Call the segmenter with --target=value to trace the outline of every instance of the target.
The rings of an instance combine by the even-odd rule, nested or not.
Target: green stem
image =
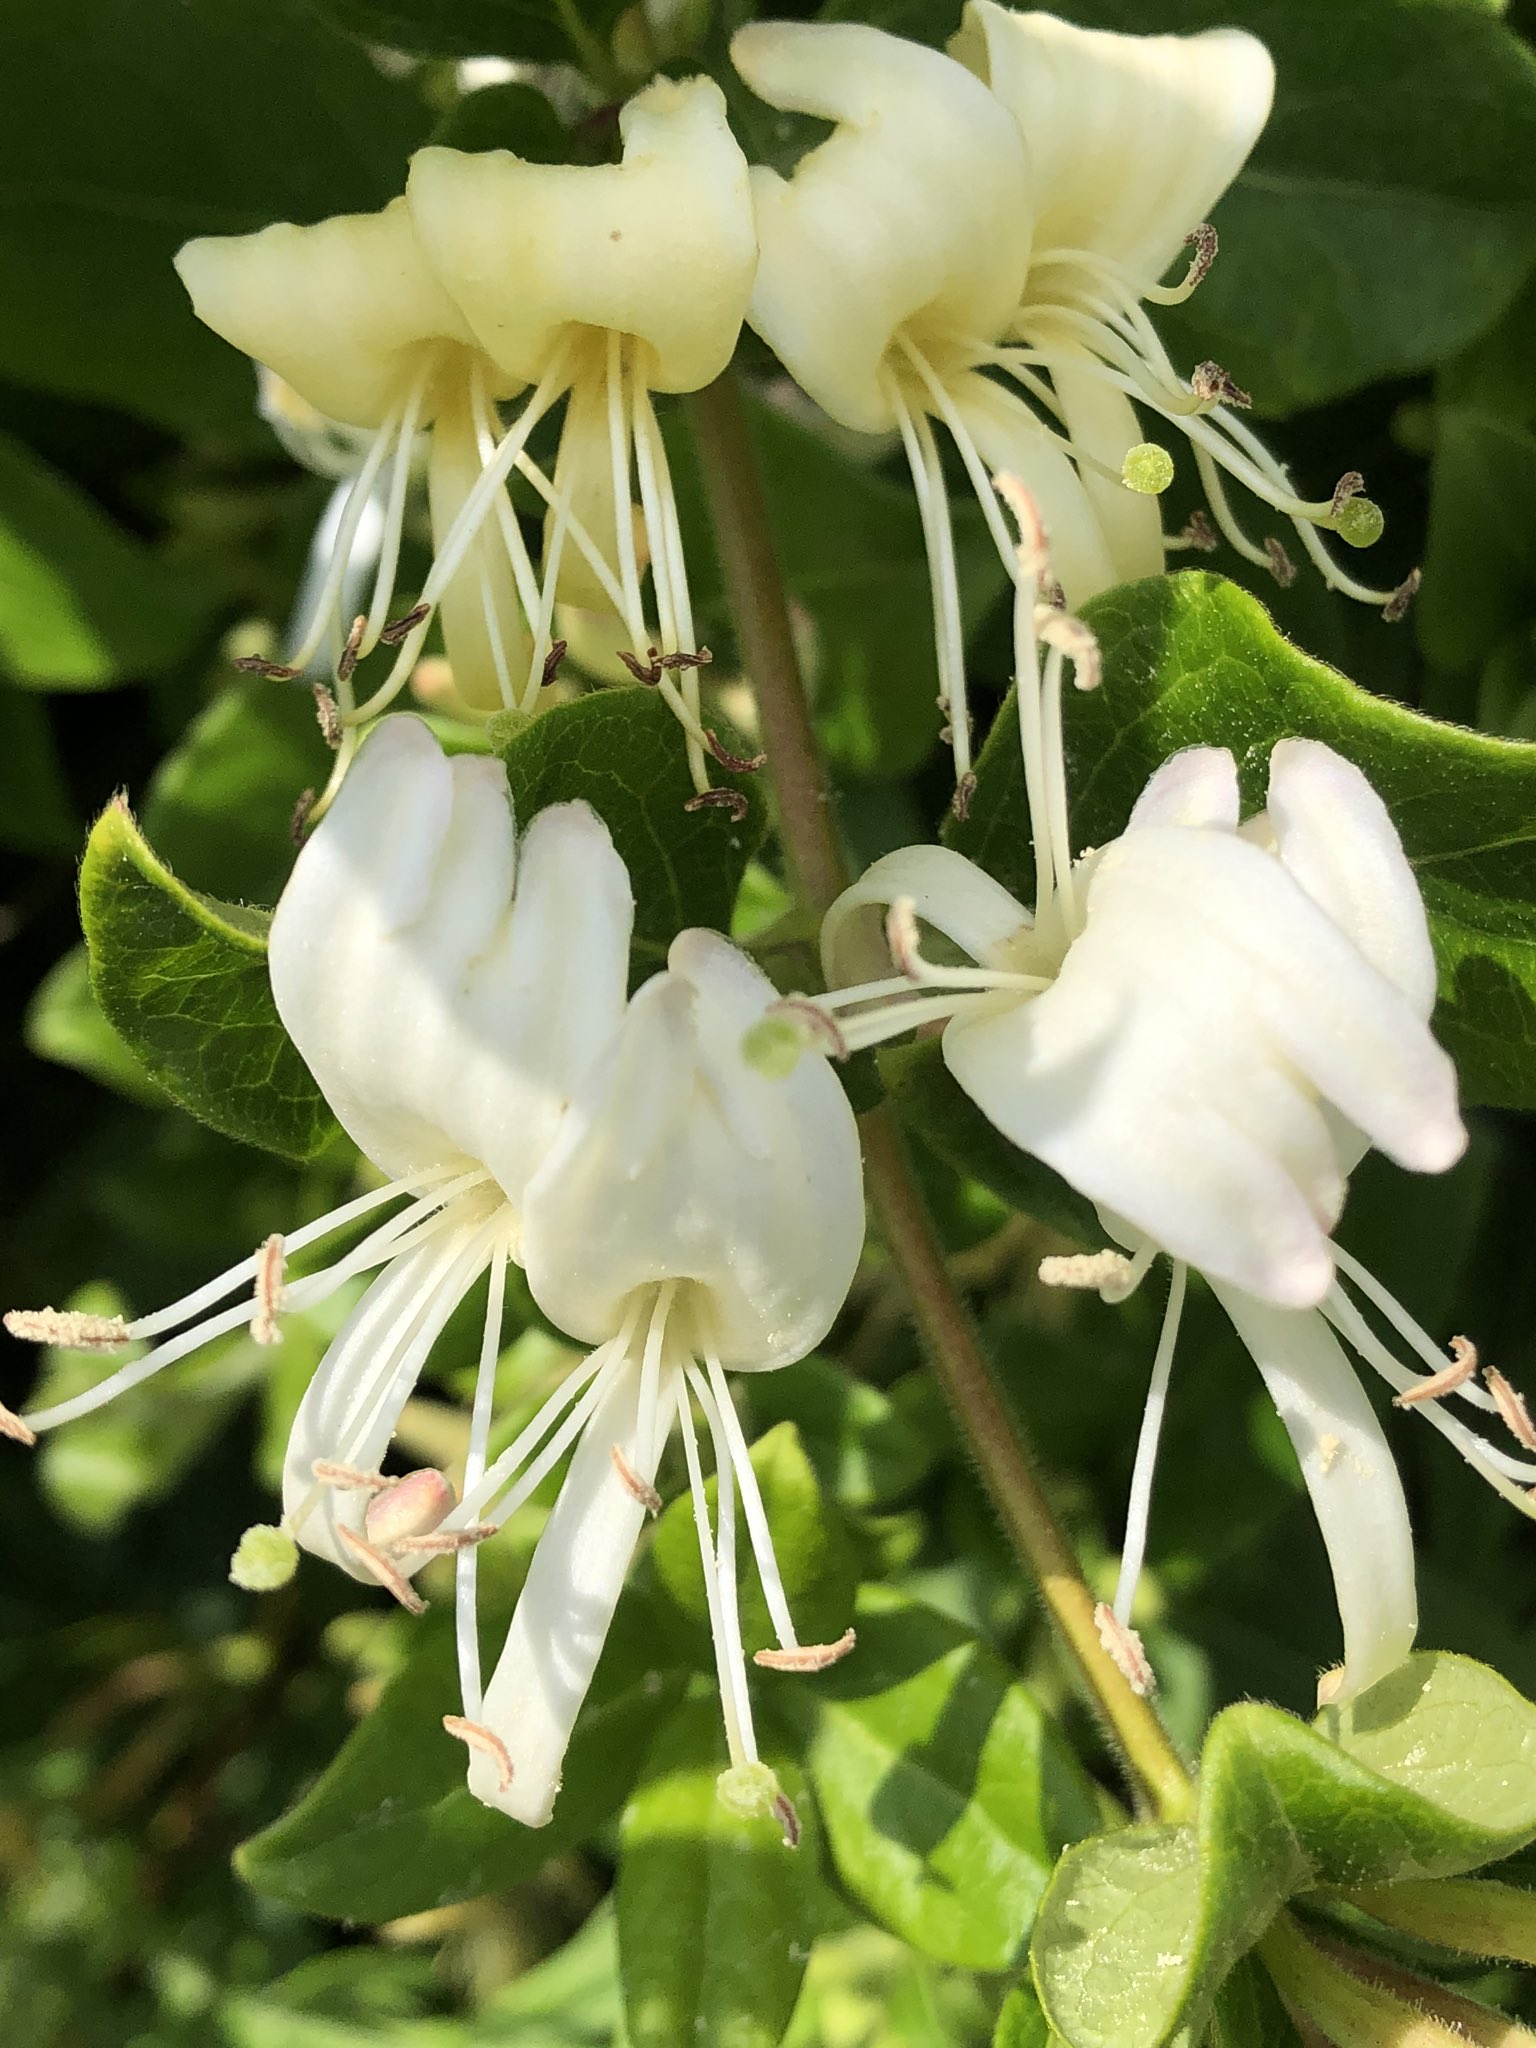
[[[883,1240],[935,1370],[1001,1520],[1101,1720],[1152,1807],[1164,1818],[1182,1818],[1192,1806],[1192,1782],[1155,1713],[1133,1690],[1099,1643],[1092,1594],[1042,1489],[1023,1432],[1002,1401],[968,1315],[948,1271],[941,1241],[920,1189],[900,1127],[888,1105],[862,1119],[868,1187]],[[822,912],[849,881],[790,629],[789,613],[746,416],[734,375],[729,373],[690,400],[693,428],[745,670],[753,681],[788,859],[799,897],[815,913]]]

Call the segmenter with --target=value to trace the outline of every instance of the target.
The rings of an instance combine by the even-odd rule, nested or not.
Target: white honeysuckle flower
[[[757,251],[746,163],[728,125],[723,96],[711,79],[656,80],[627,102],[618,115],[624,155],[617,165],[576,166],[529,163],[502,151],[471,155],[435,146],[416,154],[406,194],[422,247],[481,348],[503,377],[536,390],[513,436],[563,393],[568,401],[546,521],[543,578],[536,615],[535,650],[548,648],[555,598],[617,613],[631,639],[634,672],[660,687],[684,726],[695,788],[707,791],[711,736],[701,724],[697,665],[708,658],[696,639],[675,496],[652,393],[689,393],[713,381],[731,360],[750,295]],[[655,632],[646,623],[641,578],[649,563],[657,613]]]
[[[1187,297],[1215,250],[1204,216],[1244,161],[1268,114],[1274,70],[1264,45],[1236,29],[1185,37],[1140,37],[1081,31],[1051,17],[974,4],[949,57],[860,23],[755,22],[736,33],[731,57],[749,86],[772,105],[833,120],[835,133],[805,154],[790,177],[753,169],[761,259],[748,318],[810,395],[846,427],[901,433],[921,512],[933,586],[937,653],[963,807],[970,754],[964,707],[963,625],[946,493],[933,422],[952,436],[1010,575],[1014,551],[987,484],[989,471],[1013,472],[1030,488],[1052,533],[1056,571],[1069,604],[1164,567],[1164,542],[1155,498],[1174,473],[1167,452],[1144,442],[1134,406],[1154,410],[1188,437],[1219,523],[1248,558],[1286,574],[1284,551],[1252,544],[1235,523],[1220,478],[1224,468],[1292,520],[1329,581],[1354,596],[1397,607],[1402,593],[1368,591],[1336,568],[1316,536],[1319,524],[1365,545],[1382,523],[1352,472],[1326,502],[1305,503],[1232,408],[1244,395],[1209,363],[1188,383],[1174,372],[1141,304]],[[1159,286],[1160,273],[1191,238],[1201,251],[1182,285]]]
[[[484,1526],[442,1530],[454,1493],[435,1470],[387,1480],[378,1469],[430,1350],[460,1300],[489,1272],[485,1349],[495,1359],[507,1262],[522,1261],[527,1189],[551,1147],[567,1104],[623,1017],[633,899],[625,870],[600,819],[581,802],[547,808],[517,837],[503,768],[491,756],[446,757],[422,721],[399,716],[374,729],[330,812],[301,852],[272,920],[268,962],[278,1012],[339,1121],[385,1181],[260,1252],[164,1310],[127,1323],[24,1310],[5,1318],[12,1333],[39,1341],[112,1347],[147,1338],[155,1347],[83,1395],[0,1425],[25,1439],[81,1416],[244,1323],[266,1342],[280,1339],[282,1311],[312,1309],[357,1276],[380,1269],[325,1354],[295,1418],[285,1460],[283,1532],[301,1546],[417,1605],[408,1580],[433,1552],[478,1540]],[[287,1260],[382,1209],[392,1212],[324,1268],[285,1279]]]
[[[1172,478],[1172,462],[1124,440],[1124,399],[1155,413],[1187,438],[1217,527],[1240,555],[1287,583],[1295,571],[1278,540],[1253,541],[1233,512],[1223,478],[1229,475],[1288,521],[1327,585],[1399,618],[1417,587],[1417,572],[1395,590],[1372,588],[1352,577],[1326,550],[1320,532],[1334,532],[1352,549],[1372,545],[1385,524],[1357,472],[1347,472],[1323,501],[1300,498],[1286,471],[1240,417],[1250,398],[1217,363],[1203,362],[1187,380],[1174,367],[1144,307],[1187,299],[1214,261],[1217,240],[1207,217],[1244,165],[1271,112],[1275,75],[1268,48],[1246,31],[1222,27],[1188,35],[1138,35],[1083,29],[1044,12],[1015,12],[990,0],[970,0],[949,52],[985,82],[1017,120],[1030,158],[1034,233],[1029,274],[1008,345],[993,360],[1046,403],[1052,394],[1067,431],[1133,488],[1157,492]],[[1110,535],[1126,516],[1124,498],[1089,467],[1082,479]],[[1158,282],[1186,244],[1196,252],[1184,280],[1168,287]],[[1209,549],[1215,538],[1201,519],[1175,544]]]
[[[1096,649],[1080,625],[1036,606],[1047,563],[1032,505],[1007,479],[1002,484],[1026,529],[1016,607],[1020,709],[1038,888],[1034,914],[958,852],[926,845],[885,856],[830,908],[822,932],[830,996],[779,1005],[748,1047],[765,1067],[787,1067],[801,1041],[853,1051],[917,1026],[943,1023],[943,1057],[955,1079],[1005,1137],[1047,1163],[1094,1203],[1116,1251],[1045,1262],[1042,1278],[1123,1299],[1162,1251],[1175,1272],[1138,1452],[1120,1587],[1105,1638],[1138,1671],[1129,1613],[1142,1558],[1158,1434],[1189,1265],[1205,1275],[1259,1365],[1297,1449],[1330,1555],[1347,1645],[1330,1697],[1365,1687],[1405,1655],[1416,1625],[1410,1530],[1392,1455],[1334,1331],[1524,1513],[1536,1465],[1487,1443],[1442,1407],[1450,1392],[1505,1415],[1513,1396],[1473,1385],[1476,1357],[1459,1339],[1451,1367],[1423,1331],[1332,1238],[1352,1167],[1369,1144],[1412,1171],[1445,1171],[1465,1147],[1453,1066],[1428,1031],[1437,978],[1421,896],[1386,808],[1358,769],[1318,741],[1286,739],[1271,750],[1267,808],[1243,821],[1236,764],[1226,749],[1197,746],[1172,757],[1150,779],[1119,838],[1072,861],[1060,729],[1063,660],[1075,658],[1083,681],[1096,680]],[[1431,1367],[1427,1376],[1403,1366],[1364,1319],[1358,1292]],[[948,966],[924,956],[924,926],[963,956]]]
[[[807,1059],[782,1086],[744,1061],[741,1040],[776,1000],[771,984],[728,940],[693,929],[673,941],[666,969],[639,989],[612,1044],[577,1093],[553,1148],[527,1189],[523,1257],[537,1303],[561,1329],[595,1347],[512,1445],[486,1467],[489,1396],[478,1397],[464,1498],[444,1531],[506,1519],[575,1442],[574,1454],[489,1682],[482,1688],[471,1550],[460,1557],[459,1645],[464,1712],[446,1725],[470,1745],[470,1789],[482,1800],[535,1827],[550,1819],[566,1752],[648,1511],[658,1511],[657,1468],[674,1423],[679,1423],[701,1547],[731,1761],[721,1792],[731,1803],[772,1806],[792,1835],[795,1817],[757,1754],[737,1607],[734,1503],[737,1490],[780,1648],[756,1653],[769,1667],[816,1670],[853,1645],[800,1645],[788,1610],[769,1527],[725,1374],[771,1370],[801,1358],[824,1336],[842,1305],[861,1251],[864,1222],[858,1139],[845,1094],[823,1058]],[[712,1441],[720,1495],[711,1531],[692,1403],[697,1400]]]
[[[409,614],[408,659],[397,663],[401,682],[418,652],[433,607],[439,614],[461,701],[487,712],[525,700],[528,674],[543,671],[524,620],[538,614],[537,582],[509,504],[497,485],[499,528],[483,525],[491,495],[476,499],[477,513],[460,537],[459,520],[499,445],[502,476],[522,445],[503,437],[495,402],[519,388],[487,358],[422,253],[404,197],[375,214],[341,215],[305,227],[281,222],[249,235],[198,238],[180,249],[175,264],[199,318],[287,386],[285,422],[300,401],[323,419],[355,431],[360,445],[326,566],[296,644],[285,662],[241,664],[280,677],[304,671],[323,652],[334,674],[346,735],[320,815],[354,754],[360,722],[353,671],[374,648],[402,638],[402,621],[390,622],[410,483],[420,437],[428,432],[428,495],[437,558],[423,616]],[[380,520],[376,569],[365,611],[349,616],[347,582],[370,517]]]

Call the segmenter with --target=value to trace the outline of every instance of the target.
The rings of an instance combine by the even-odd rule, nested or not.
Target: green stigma
[[[747,1063],[765,1077],[777,1080],[787,1078],[795,1069],[805,1049],[805,1035],[802,1027],[793,1017],[768,1012],[749,1028],[742,1039],[742,1054]]]
[[[229,1578],[241,1590],[260,1593],[278,1589],[293,1577],[298,1561],[298,1549],[292,1537],[279,1527],[259,1524],[249,1527],[243,1534],[231,1560]]]
[[[1355,548],[1368,548],[1380,538],[1385,526],[1384,514],[1378,505],[1367,497],[1356,495],[1348,498],[1340,507],[1332,523],[1333,529],[1346,544]]]
[[[730,1813],[744,1819],[775,1817],[777,1804],[783,1795],[776,1774],[768,1765],[758,1762],[728,1767],[716,1779],[717,1797]]]
[[[1121,480],[1126,487],[1141,495],[1158,496],[1168,488],[1175,474],[1173,458],[1167,450],[1158,444],[1146,442],[1132,446],[1124,457]]]

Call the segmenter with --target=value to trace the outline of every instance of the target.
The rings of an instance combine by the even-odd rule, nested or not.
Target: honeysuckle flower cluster
[[[756,249],[746,163],[730,132],[719,87],[697,78],[654,81],[621,109],[622,162],[591,166],[534,164],[502,151],[471,154],[431,146],[414,157],[406,193],[380,212],[189,242],[176,260],[198,315],[323,416],[365,436],[307,624],[282,663],[250,663],[278,676],[300,672],[328,646],[339,704],[339,762],[316,817],[339,785],[365,722],[392,702],[410,676],[434,616],[440,621],[461,707],[532,712],[563,651],[553,635],[557,599],[612,609],[631,641],[633,670],[662,691],[683,725],[696,791],[708,793],[707,757],[719,747],[701,721],[697,668],[709,659],[695,632],[673,487],[652,393],[698,390],[729,364],[750,293]],[[413,454],[420,435],[428,436],[427,478],[434,561],[416,605],[392,615]],[[367,608],[349,617],[343,594],[370,507],[382,508],[376,571]],[[536,568],[504,486],[515,469],[547,503],[542,565]],[[563,400],[565,410],[552,477],[527,452],[533,431]],[[357,666],[382,643],[396,650],[389,671],[361,703],[356,697]],[[648,563],[656,611],[648,625],[641,580]]]
[[[233,1576],[255,1588],[281,1581],[300,1546],[420,1612],[414,1578],[433,1555],[458,1553],[457,1620],[464,1709],[445,1724],[469,1745],[471,1789],[531,1825],[549,1820],[567,1745],[647,1514],[658,1511],[657,1465],[679,1427],[703,1553],[731,1762],[724,1795],[795,1819],[757,1754],[737,1607],[734,1498],[738,1489],[778,1640],[758,1662],[813,1671],[853,1646],[799,1643],[726,1374],[781,1367],[818,1344],[841,1307],[863,1244],[858,1141],[844,1092],[825,1062],[808,1063],[786,1092],[745,1065],[740,1041],[776,998],[761,972],[726,940],[703,930],[679,934],[664,970],[626,999],[633,895],[605,825],[584,802],[546,808],[518,839],[499,761],[445,754],[420,720],[395,716],[375,729],[333,806],[302,851],[273,918],[268,963],[277,1010],[339,1120],[381,1182],[161,1311],[128,1322],[51,1310],[11,1312],[6,1327],[24,1339],[106,1350],[145,1340],[153,1347],[83,1393],[20,1418],[0,1409],[0,1429],[24,1442],[88,1413],[242,1324],[275,1343],[285,1314],[315,1307],[361,1274],[375,1274],[325,1354],[298,1408],[284,1458],[281,1525],[247,1532]],[[456,1307],[484,1279],[488,1295],[462,1497],[442,1471],[380,1469],[429,1355]],[[549,1319],[592,1351],[506,1450],[488,1460],[507,1269],[516,1263]],[[476,1550],[577,1446],[489,1685],[482,1685],[476,1617]],[[718,1473],[719,1509],[711,1524],[692,1403],[703,1413]],[[338,1236],[345,1246],[328,1264],[289,1279],[288,1261]]]
[[[755,1027],[748,1051],[768,1071],[791,1070],[802,1045],[846,1052],[941,1023],[943,1059],[953,1078],[1007,1139],[1045,1162],[1096,1205],[1111,1249],[1045,1261],[1041,1279],[1123,1300],[1164,1253],[1173,1275],[1136,1455],[1119,1589],[1100,1617],[1105,1640],[1140,1690],[1153,1682],[1130,1619],[1144,1552],[1159,1432],[1190,1267],[1204,1276],[1256,1362],[1294,1444],[1328,1551],[1345,1639],[1344,1665],[1324,1680],[1327,1698],[1350,1697],[1396,1666],[1414,1642],[1416,1605],[1409,1517],[1389,1446],[1338,1339],[1391,1383],[1400,1405],[1418,1407],[1492,1485],[1528,1515],[1536,1464],[1487,1441],[1446,1409],[1452,1394],[1499,1417],[1530,1453],[1536,1441],[1522,1403],[1496,1372],[1478,1385],[1476,1349],[1458,1338],[1449,1363],[1402,1307],[1332,1238],[1353,1168],[1369,1145],[1413,1171],[1443,1172],[1465,1148],[1453,1066],[1428,1029],[1437,981],[1422,899],[1387,810],[1358,769],[1319,741],[1284,740],[1271,751],[1266,808],[1244,820],[1235,761],[1225,748],[1192,747],[1152,775],[1117,840],[1073,858],[1061,744],[1061,692],[1068,659],[1082,687],[1097,682],[1097,649],[1085,628],[1039,600],[1051,574],[1037,507],[1011,478],[1000,486],[1021,520],[1015,627],[1019,705],[1037,882],[1033,913],[959,852],[927,844],[882,857],[831,906],[821,936],[830,996],[792,999]],[[1366,1319],[1362,1299],[1405,1341],[1425,1371],[1404,1365]],[[945,965],[924,952],[925,933],[942,935],[964,957]]]
[[[772,106],[834,123],[787,177],[747,165],[710,79],[655,80],[621,109],[622,163],[560,166],[431,146],[414,157],[405,194],[379,213],[190,242],[177,261],[199,316],[284,383],[284,439],[300,406],[354,433],[358,455],[325,529],[325,562],[284,662],[247,661],[280,676],[328,660],[340,709],[324,718],[339,755],[319,816],[345,771],[362,725],[402,689],[438,619],[461,711],[532,713],[561,660],[555,606],[563,601],[617,620],[630,673],[662,690],[683,726],[696,800],[736,807],[739,796],[709,789],[709,756],[739,767],[702,719],[697,638],[677,506],[652,394],[697,391],[726,369],[745,317],[813,400],[848,429],[900,436],[916,493],[928,553],[939,677],[962,809],[971,783],[963,617],[938,427],[953,441],[1010,576],[1015,556],[988,480],[999,469],[1018,475],[1042,507],[1067,601],[1161,569],[1168,545],[1215,546],[1217,533],[1284,582],[1295,573],[1278,538],[1251,539],[1226,494],[1230,476],[1288,521],[1330,585],[1397,615],[1411,591],[1365,587],[1327,554],[1319,530],[1368,546],[1383,523],[1352,470],[1322,500],[1303,499],[1240,415],[1249,398],[1217,363],[1176,371],[1145,310],[1188,297],[1216,255],[1207,214],[1240,169],[1269,115],[1274,70],[1263,44],[1237,29],[1181,36],[1120,36],[972,0],[947,55],[861,23],[754,22],[736,33],[730,54],[744,81]],[[1187,439],[1210,506],[1175,543],[1164,538],[1156,501],[1174,473],[1167,450],[1142,438],[1138,407]],[[417,604],[392,616],[413,451],[424,436],[434,559]],[[504,486],[515,470],[546,502],[541,562],[536,563]],[[563,404],[559,451],[549,476],[528,450],[536,428]],[[359,703],[355,671],[382,642],[396,650],[389,670]],[[1187,245],[1194,253],[1180,282],[1159,282]],[[361,562],[374,565],[367,603],[353,594]]]
[[[1367,589],[1342,570],[1319,541],[1320,527],[1359,547],[1377,538],[1383,521],[1353,471],[1322,501],[1305,501],[1238,414],[1250,401],[1219,364],[1202,363],[1187,381],[1173,367],[1144,309],[1185,299],[1208,270],[1217,245],[1206,216],[1241,167],[1269,114],[1274,70],[1264,45],[1240,30],[1144,37],[1082,30],[1051,17],[972,0],[948,56],[861,23],[756,22],[737,32],[731,54],[744,79],[772,105],[833,121],[834,132],[784,176],[753,170],[760,255],[748,318],[812,398],[847,428],[901,434],[921,512],[930,567],[940,676],[962,808],[970,765],[961,604],[937,425],[953,440],[1010,575],[1015,555],[989,486],[993,471],[1014,473],[1035,497],[1053,536],[1054,571],[1074,607],[1111,584],[1160,571],[1166,549],[1155,501],[1175,473],[1167,451],[1142,439],[1136,407],[1174,426],[1189,442],[1218,528],[1241,554],[1288,581],[1294,571],[1278,540],[1252,541],[1229,505],[1225,472],[1286,518],[1331,586],[1398,613],[1410,592]],[[1158,282],[1186,244],[1195,252],[1181,282]],[[1216,545],[1202,516],[1189,544]]]

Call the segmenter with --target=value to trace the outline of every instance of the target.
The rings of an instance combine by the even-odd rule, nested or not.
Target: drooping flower
[[[440,616],[459,701],[484,710],[532,710],[559,657],[552,626],[557,595],[613,608],[635,642],[635,671],[660,688],[685,727],[695,788],[707,790],[711,738],[700,718],[696,639],[671,481],[651,393],[696,390],[730,361],[750,290],[756,248],[745,163],[729,131],[718,87],[701,79],[655,81],[620,110],[625,159],[618,165],[548,165],[433,146],[414,158],[407,195],[380,212],[188,243],[176,261],[201,319],[285,380],[323,415],[372,432],[310,626],[286,667],[300,669],[330,635],[349,758],[357,726],[389,704],[410,675],[434,616]],[[416,607],[391,623],[411,445],[429,429],[428,492],[435,559]],[[367,613],[349,623],[338,608],[343,579],[370,493],[388,475],[382,557]],[[549,505],[542,564],[536,569],[504,486],[515,467]],[[534,428],[564,401],[565,418],[553,480],[527,454]],[[362,704],[355,703],[354,668],[382,641],[398,648],[390,674]],[[647,627],[641,579],[649,562],[659,625]],[[517,399],[515,417],[504,429],[498,404]],[[631,495],[638,482],[640,538]]]
[[[1161,1251],[1174,1261],[1174,1280],[1138,1455],[1121,1585],[1105,1628],[1123,1653],[1144,1542],[1156,1440],[1189,1266],[1205,1275],[1259,1365],[1296,1446],[1329,1552],[1347,1644],[1339,1690],[1365,1687],[1405,1655],[1416,1626],[1411,1540],[1402,1492],[1385,1438],[1334,1334],[1335,1330],[1523,1511],[1536,1467],[1487,1443],[1441,1407],[1449,1392],[1511,1415],[1507,1392],[1474,1385],[1475,1355],[1462,1346],[1451,1366],[1411,1319],[1332,1239],[1352,1169],[1369,1143],[1413,1171],[1445,1171],[1465,1146],[1452,1065],[1428,1032],[1436,975],[1422,901],[1388,813],[1360,771],[1319,742],[1287,739],[1272,750],[1267,809],[1243,821],[1235,762],[1224,748],[1189,748],[1154,773],[1119,839],[1072,861],[1060,737],[1064,638],[1093,677],[1094,648],[1083,628],[1055,621],[1042,684],[1037,665],[1037,587],[1047,568],[1028,502],[1012,492],[1029,534],[1016,603],[1019,684],[1039,896],[1033,916],[990,876],[950,849],[917,846],[880,859],[829,911],[822,938],[832,996],[782,1007],[758,1033],[758,1057],[784,1057],[777,1039],[809,1034],[850,1049],[942,1020],[944,1060],[957,1082],[1008,1139],[1050,1165],[1096,1205],[1115,1250],[1047,1263],[1044,1278],[1124,1298]],[[1366,1322],[1353,1288],[1430,1364],[1427,1377],[1402,1366]],[[923,925],[958,947],[967,964],[939,965],[923,955]]]
[[[23,1418],[0,1416],[7,1433],[27,1439],[89,1412],[243,1323],[265,1342],[280,1338],[282,1311],[314,1308],[359,1274],[378,1273],[328,1349],[295,1418],[284,1464],[282,1531],[301,1546],[415,1605],[408,1580],[434,1550],[458,1547],[483,1532],[443,1533],[453,1490],[435,1470],[389,1480],[378,1469],[431,1348],[460,1300],[490,1272],[486,1343],[495,1356],[506,1265],[522,1258],[527,1187],[549,1151],[567,1103],[623,1016],[632,904],[628,878],[601,820],[580,802],[550,807],[517,839],[501,764],[485,756],[446,757],[420,720],[394,717],[373,732],[332,808],[300,854],[272,921],[268,961],[278,1011],[338,1120],[385,1180],[162,1310],[127,1323],[47,1311],[10,1313],[6,1326],[22,1338],[107,1349],[145,1339],[154,1347],[84,1394]],[[388,1215],[321,1269],[285,1278],[292,1257],[386,1210]]]
[[[505,381],[534,386],[536,411],[566,395],[566,412],[550,495],[534,650],[548,647],[555,598],[618,614],[631,640],[635,673],[660,688],[685,727],[695,788],[707,790],[711,736],[701,724],[697,666],[708,659],[696,637],[674,490],[652,394],[695,391],[716,378],[731,360],[750,294],[757,249],[746,163],[726,121],[724,98],[711,79],[655,80],[620,110],[623,162],[599,166],[537,165],[502,151],[471,155],[436,146],[414,157],[406,194],[422,247],[480,346]],[[641,579],[648,561],[656,605],[657,629],[647,626]]]
[[[674,940],[666,969],[636,992],[617,1038],[575,1097],[555,1146],[527,1190],[524,1243],[527,1278],[540,1307],[562,1330],[596,1347],[509,1448],[486,1468],[489,1396],[478,1398],[464,1499],[444,1529],[507,1516],[576,1445],[490,1682],[482,1687],[470,1552],[460,1559],[459,1640],[464,1713],[446,1724],[470,1745],[470,1790],[530,1826],[549,1820],[575,1718],[588,1688],[647,1513],[658,1511],[657,1468],[674,1425],[679,1425],[701,1549],[731,1761],[721,1795],[740,1806],[774,1807],[790,1834],[794,1815],[757,1753],[737,1607],[735,1498],[737,1491],[780,1648],[756,1653],[760,1665],[817,1670],[853,1645],[800,1645],[785,1598],[767,1520],[725,1375],[770,1370],[801,1358],[825,1335],[847,1294],[863,1241],[859,1145],[848,1101],[824,1059],[808,1059],[782,1087],[742,1060],[741,1039],[776,999],[761,972],[722,937],[694,929]],[[712,1443],[720,1491],[712,1529],[692,1404],[697,1401]]]
[[[1215,247],[1204,216],[1240,166],[1267,117],[1274,73],[1264,46],[1236,29],[1178,38],[1089,34],[1052,19],[974,5],[951,58],[860,23],[755,22],[736,33],[731,56],[746,82],[773,106],[815,114],[837,125],[785,178],[764,167],[752,171],[761,256],[748,319],[814,400],[848,428],[900,432],[917,493],[932,579],[938,665],[963,806],[969,767],[960,594],[935,422],[953,439],[1009,574],[1015,554],[988,480],[999,469],[1020,476],[1040,505],[1066,601],[1076,606],[1106,586],[1161,570],[1164,544],[1155,499],[1173,474],[1166,451],[1143,442],[1135,406],[1155,411],[1189,437],[1218,518],[1245,553],[1265,564],[1284,560],[1244,540],[1232,519],[1217,471],[1223,467],[1294,520],[1330,582],[1387,603],[1344,577],[1316,541],[1317,524],[1362,542],[1380,522],[1352,474],[1326,502],[1305,505],[1232,408],[1243,395],[1211,364],[1186,384],[1171,367],[1140,302],[1180,300],[1192,289]],[[1183,284],[1163,288],[1156,280],[1190,238],[1201,251]]]

